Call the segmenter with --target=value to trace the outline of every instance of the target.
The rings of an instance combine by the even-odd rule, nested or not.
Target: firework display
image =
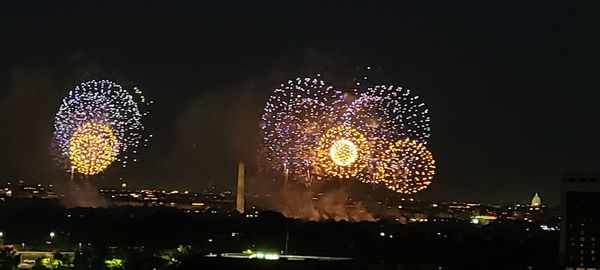
[[[268,100],[262,120],[263,141],[266,159],[271,167],[284,174],[309,183],[314,179],[353,178],[366,183],[383,184],[390,189],[400,193],[414,193],[427,187],[433,177],[434,171],[432,154],[425,148],[431,131],[428,109],[418,96],[412,94],[410,90],[394,86],[379,85],[350,93],[343,93],[319,79],[307,78],[300,78],[290,81],[275,90]],[[431,165],[420,163],[423,161],[431,162]],[[424,152],[429,156],[421,156]]]
[[[427,188],[431,182],[435,174],[435,161],[431,152],[426,148],[424,144],[411,139],[404,139],[390,145],[389,149],[385,151],[382,158],[385,164],[383,179],[384,184],[390,189],[401,193],[412,194]]]
[[[355,101],[354,107],[358,108],[357,119],[368,118],[368,123],[363,120],[364,125],[378,128],[380,136],[387,140],[395,141],[405,138],[410,138],[425,144],[430,136],[430,119],[425,103],[419,101],[419,96],[411,95],[411,90],[400,87],[380,85],[379,86],[371,87],[357,99]]]
[[[328,119],[332,119],[334,111],[331,105],[337,103],[340,93],[321,80],[308,78],[303,79],[299,78],[281,85],[270,97],[265,108],[265,112],[262,117],[262,129],[265,140],[266,154],[266,159],[272,164],[274,168],[288,175],[307,175],[311,169],[312,148],[317,142],[319,137],[327,127],[332,125]]]
[[[358,152],[359,148],[351,140],[345,139],[340,139],[333,142],[330,149],[330,156],[333,162],[340,166],[346,166],[350,165],[355,162],[358,157]]]
[[[320,137],[316,147],[316,156],[314,164],[317,175],[330,175],[335,177],[346,178],[354,176],[365,168],[368,164],[370,153],[370,147],[365,136],[356,130],[347,126],[342,125],[330,129]]]
[[[137,99],[119,85],[109,80],[91,81],[80,84],[65,97],[55,117],[54,128],[54,138],[56,146],[60,152],[61,161],[66,167],[84,175],[92,175],[100,173],[115,161],[121,161],[122,166],[126,168],[128,161],[137,162],[135,155],[139,146],[147,146],[148,140],[144,134],[144,127],[141,121],[143,116],[147,115],[150,111],[141,111],[139,106],[148,105],[153,101],[147,101],[138,87],[134,88]]]
[[[93,175],[105,170],[115,159],[119,152],[117,138],[114,133],[108,125],[92,122],[86,122],[74,132],[70,140],[69,153],[70,162],[77,171],[85,175]]]

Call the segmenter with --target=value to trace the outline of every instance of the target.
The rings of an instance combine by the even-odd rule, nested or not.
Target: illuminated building
[[[234,206],[234,200],[230,191],[225,191],[217,194],[207,191],[200,193],[186,191],[172,190],[157,190],[153,189],[131,190],[105,189],[100,189],[100,194],[109,201],[111,206],[152,207],[162,207],[175,208],[184,210],[205,211],[226,211],[231,210]]]
[[[531,205],[533,207],[540,207],[542,205],[541,200],[541,199],[538,194],[539,193],[535,193],[534,197],[532,198]]]
[[[588,269],[596,269],[600,268],[600,217],[599,213],[600,205],[600,178],[596,177],[578,176],[569,176],[562,179],[561,192],[562,215],[560,230],[560,261],[565,270]]]

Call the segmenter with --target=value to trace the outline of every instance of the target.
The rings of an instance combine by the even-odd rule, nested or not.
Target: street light
[[[49,236],[52,238],[56,237],[55,236],[55,233],[54,232],[50,232]]]

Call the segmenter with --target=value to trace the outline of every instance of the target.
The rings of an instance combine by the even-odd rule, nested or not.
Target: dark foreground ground
[[[13,244],[17,250],[73,251],[74,258],[62,258],[66,269],[297,269],[558,269],[558,232],[542,231],[538,223],[503,220],[484,226],[473,225],[465,221],[454,221],[402,224],[385,219],[375,222],[310,222],[288,219],[276,212],[260,212],[253,218],[244,217],[234,212],[185,212],[177,209],[120,207],[116,208],[64,208],[53,202],[32,201],[24,202],[8,201],[0,204],[0,227],[5,244]],[[206,258],[205,255],[249,250],[253,252],[263,251],[281,254],[287,250],[287,254],[350,257],[352,261],[336,262],[268,260],[252,259]],[[118,262],[109,268],[108,261]]]

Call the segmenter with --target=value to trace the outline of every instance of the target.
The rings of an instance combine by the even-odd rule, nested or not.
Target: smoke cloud
[[[368,212],[363,202],[355,202],[352,204],[349,200],[350,196],[346,188],[341,188],[324,193],[316,192],[310,190],[305,190],[300,192],[291,189],[286,185],[277,196],[278,203],[274,204],[278,210],[287,217],[305,219],[312,221],[326,220],[359,222],[360,221],[374,221],[375,219],[372,214]]]
[[[86,181],[69,181],[62,184],[59,188],[59,193],[65,195],[61,199],[61,204],[67,208],[84,207],[90,207],[94,208],[103,207],[107,207],[108,203],[106,199],[99,193],[98,188],[94,187],[90,182]]]
[[[375,215],[366,208],[367,203],[361,199],[355,200],[361,196],[345,183],[341,183],[333,181],[322,183],[318,183],[308,186],[294,182],[283,183],[277,180],[269,181],[258,177],[253,179],[248,187],[251,195],[249,199],[250,203],[262,209],[269,210],[273,210],[281,213],[286,217],[312,221],[322,221],[326,220],[358,222],[363,221],[372,221],[376,220]]]

